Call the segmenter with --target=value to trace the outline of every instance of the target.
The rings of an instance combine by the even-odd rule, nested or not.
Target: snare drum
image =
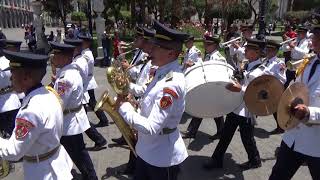
[[[230,65],[226,63],[217,61],[209,61],[197,64],[187,69],[185,73],[186,85],[187,92],[185,100],[186,102],[186,107],[185,111],[189,114],[196,117],[207,118],[219,117],[223,115],[227,114],[231,112],[235,109],[242,103],[243,99],[243,92],[232,92],[226,89],[225,86],[234,81],[232,80],[234,68]]]

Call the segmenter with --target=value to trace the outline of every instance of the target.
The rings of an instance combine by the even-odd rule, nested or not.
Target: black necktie
[[[135,65],[136,62],[141,53],[141,50],[139,49],[137,54],[134,58],[134,59],[131,64],[131,65]]]
[[[248,64],[247,62],[244,66],[244,70],[246,70],[247,72],[248,68],[249,62]]]
[[[318,64],[320,64],[320,60],[318,59],[317,59],[312,66],[311,69],[308,79],[309,82],[310,80],[314,74],[316,70]]]

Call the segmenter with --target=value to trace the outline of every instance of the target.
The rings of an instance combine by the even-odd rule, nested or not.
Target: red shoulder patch
[[[178,99],[178,94],[173,90],[167,87],[163,89],[164,95],[166,93],[170,95],[176,99]]]
[[[166,109],[172,105],[173,101],[171,98],[172,97],[167,96],[163,96],[160,101],[160,106],[162,109]]]
[[[71,87],[68,83],[64,82],[58,82],[58,93],[60,96],[65,94],[66,90],[67,92],[70,87]]]
[[[21,118],[17,118],[16,121],[16,126],[15,133],[16,139],[21,139],[25,137],[29,132],[31,128],[36,127],[29,121]]]

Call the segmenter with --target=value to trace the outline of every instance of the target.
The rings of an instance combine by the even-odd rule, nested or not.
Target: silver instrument
[[[281,46],[285,44],[289,43],[296,40],[296,38],[293,38],[289,39],[280,43]]]
[[[242,39],[242,37],[239,37],[235,38],[226,42],[222,43],[220,43],[220,47],[224,47],[234,42]]]

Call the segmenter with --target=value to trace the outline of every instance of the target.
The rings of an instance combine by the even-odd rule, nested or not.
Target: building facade
[[[33,20],[33,14],[31,6],[31,0],[0,0],[0,27],[3,28],[17,28],[22,26],[22,24],[30,24]]]

